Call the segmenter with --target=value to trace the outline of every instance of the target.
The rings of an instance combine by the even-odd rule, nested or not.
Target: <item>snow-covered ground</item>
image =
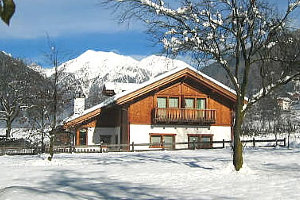
[[[87,154],[56,154],[52,162],[47,161],[46,155],[38,156],[0,156],[0,199],[5,200],[29,199],[40,200],[54,199],[59,200],[64,199],[144,199],[273,199],[300,199],[300,149],[272,148],[255,149],[247,147],[244,154],[245,163],[243,169],[239,172],[234,171],[232,165],[232,155],[230,149],[212,150],[150,152]]]

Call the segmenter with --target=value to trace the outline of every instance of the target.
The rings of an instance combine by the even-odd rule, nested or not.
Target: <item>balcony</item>
[[[196,109],[176,108],[154,108],[154,115],[153,122],[156,123],[183,123],[204,124],[212,124],[216,122],[216,110],[212,109]]]

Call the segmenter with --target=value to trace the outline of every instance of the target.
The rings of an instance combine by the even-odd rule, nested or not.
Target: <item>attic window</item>
[[[165,97],[158,97],[157,100],[157,107],[160,108],[167,108],[167,98]]]
[[[170,97],[169,100],[169,108],[178,108],[179,106],[179,98],[177,97]]]
[[[194,107],[195,101],[194,103],[195,99],[193,98],[185,98],[185,108],[194,108]]]
[[[160,108],[179,108],[179,98],[177,97],[168,97],[170,98],[164,97],[158,97],[157,100],[157,107]]]

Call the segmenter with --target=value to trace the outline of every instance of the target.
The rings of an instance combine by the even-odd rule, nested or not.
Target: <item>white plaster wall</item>
[[[96,127],[98,128],[88,128],[88,145],[95,145],[100,144],[101,139],[101,135],[111,135],[112,137],[111,143],[114,144],[118,143],[119,145],[120,143],[120,127],[100,127],[102,128]]]
[[[229,126],[211,126],[211,130],[214,135],[213,139],[216,141],[220,141],[224,139],[227,140],[231,140],[231,127]]]
[[[213,134],[213,139],[214,141],[231,140],[231,127],[227,126],[195,126],[187,125],[183,126],[183,125],[162,126],[152,125],[142,125],[130,124],[130,143],[134,142],[135,144],[142,143],[150,143],[150,138],[149,134],[152,133],[175,134],[176,134],[175,139],[175,143],[184,142],[188,142],[188,134]],[[176,145],[176,148],[187,148],[187,145]],[[148,147],[137,147],[134,149],[148,149]],[[222,146],[222,144],[214,144],[214,147]]]

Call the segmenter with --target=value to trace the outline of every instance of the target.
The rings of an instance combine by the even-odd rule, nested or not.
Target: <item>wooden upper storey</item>
[[[129,104],[129,122],[132,124],[185,124],[230,126],[232,122],[232,115],[233,101],[223,96],[202,84],[198,81],[189,77],[183,77],[181,78],[162,86],[156,90],[140,98],[138,98]]]
[[[166,106],[167,112],[176,117],[182,117],[186,115],[187,109],[210,110],[215,110],[216,114],[214,121],[209,121],[215,125],[231,125],[232,119],[232,112],[233,105],[236,99],[236,95],[233,91],[209,77],[190,68],[184,68],[173,72],[168,73],[162,77],[158,77],[153,80],[146,82],[136,89],[124,92],[111,98],[106,105],[106,103],[101,103],[100,106],[95,106],[95,109],[91,108],[82,115],[72,119],[65,123],[65,127],[77,126],[90,120],[95,119],[100,117],[101,119],[110,118],[117,113],[121,113],[123,111],[115,112],[110,112],[111,109],[128,110],[128,122],[132,124],[152,124],[154,121],[154,111],[160,109],[158,103],[161,99],[160,98],[167,98]],[[170,98],[178,102],[178,108],[185,111],[174,111],[174,109],[170,107]],[[206,115],[208,112],[213,114],[215,111],[198,111],[190,116]],[[199,101],[205,102],[205,108],[197,106]],[[194,104],[192,109],[190,104]],[[190,105],[188,109],[186,105]],[[105,126],[104,122],[101,126]]]

